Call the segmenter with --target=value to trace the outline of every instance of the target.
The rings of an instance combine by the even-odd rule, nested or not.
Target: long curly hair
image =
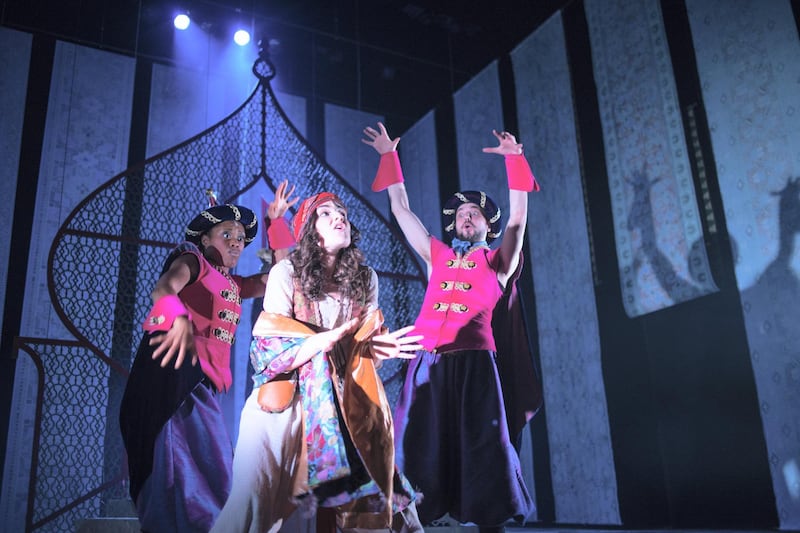
[[[294,267],[294,275],[299,281],[300,288],[304,296],[310,300],[318,301],[323,299],[323,286],[325,279],[323,268],[323,262],[324,250],[319,246],[320,236],[316,229],[317,213],[312,211],[308,221],[305,225],[295,248],[288,257]],[[341,295],[349,298],[354,301],[364,301],[367,296],[371,277],[363,254],[357,247],[360,237],[360,232],[351,222],[351,242],[349,246],[339,251],[336,257],[332,281],[337,285]]]

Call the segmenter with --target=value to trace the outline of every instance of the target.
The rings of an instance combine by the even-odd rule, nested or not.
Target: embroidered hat
[[[322,192],[305,199],[300,205],[292,221],[292,230],[294,235],[295,241],[299,242],[302,232],[308,221],[311,214],[315,212],[316,208],[327,201],[331,201],[343,205],[342,201],[336,194],[329,192]]]
[[[255,238],[258,228],[258,220],[253,211],[245,207],[231,204],[217,204],[215,192],[209,189],[205,191],[209,199],[210,206],[198,214],[188,225],[185,230],[185,239],[199,246],[201,241],[201,236],[206,233],[215,225],[227,221],[234,221],[239,222],[243,225],[245,232],[245,246],[249,245]]]
[[[501,211],[495,202],[484,191],[462,191],[456,193],[447,200],[442,211],[445,223],[445,231],[449,237],[453,237],[455,229],[455,214],[457,210],[462,204],[469,203],[473,203],[479,206],[488,224],[487,239],[487,243],[490,243],[502,233],[501,224]]]

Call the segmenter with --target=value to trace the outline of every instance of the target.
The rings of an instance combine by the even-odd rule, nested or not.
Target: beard
[[[477,230],[477,229],[473,227],[466,232],[462,230],[456,230],[455,235],[460,240],[473,243],[482,241],[486,240],[486,234]]]

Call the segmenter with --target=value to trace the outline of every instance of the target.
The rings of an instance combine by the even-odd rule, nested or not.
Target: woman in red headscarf
[[[264,309],[254,328],[250,357],[255,371],[254,390],[243,408],[234,461],[234,488],[213,530],[221,533],[277,531],[298,505],[309,514],[319,507],[317,529],[330,530],[332,513],[321,508],[335,509],[336,525],[344,531],[369,530],[422,531],[414,506],[415,495],[406,478],[395,469],[391,410],[375,368],[381,359],[395,357],[410,358],[419,345],[420,336],[406,336],[413,326],[387,333],[378,308],[378,285],[376,272],[366,265],[358,247],[359,231],[350,223],[345,206],[335,194],[324,192],[304,200],[293,221],[293,233],[298,245],[287,259],[276,264],[271,271],[264,298]]]

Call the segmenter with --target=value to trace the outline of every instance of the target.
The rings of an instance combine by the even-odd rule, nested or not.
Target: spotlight
[[[246,46],[250,41],[250,35],[248,31],[241,29],[236,31],[234,35],[234,42],[240,46]]]
[[[185,13],[181,13],[176,15],[173,21],[175,28],[180,30],[184,30],[188,28],[190,24],[190,20],[189,16]]]

